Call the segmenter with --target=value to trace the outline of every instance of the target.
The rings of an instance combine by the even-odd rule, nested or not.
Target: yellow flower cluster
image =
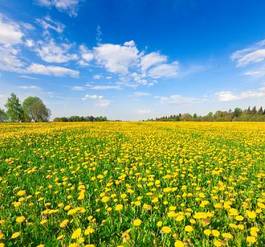
[[[265,123],[239,123],[145,122],[141,123],[105,122],[103,123],[70,123],[0,124],[0,246],[68,246],[73,247],[120,246],[173,246],[177,247],[200,246],[265,246]]]

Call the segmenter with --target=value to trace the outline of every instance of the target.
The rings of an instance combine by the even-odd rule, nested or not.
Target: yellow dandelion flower
[[[215,245],[213,246],[220,247],[222,246],[222,242],[219,240],[214,240],[213,244]]]
[[[244,217],[240,215],[239,215],[234,218],[238,221],[243,221],[244,219]]]
[[[21,234],[21,232],[14,232],[11,237],[11,239],[15,239],[19,237]]]
[[[44,219],[40,221],[41,226],[42,225],[44,225],[49,221],[47,219]]]
[[[206,229],[205,231],[204,229],[204,233],[206,236],[210,236],[212,232],[210,229]]]
[[[64,228],[68,225],[69,221],[70,220],[66,219],[62,221],[59,226],[61,227],[59,228]]]
[[[62,240],[64,237],[64,235],[59,235],[57,238],[57,240]]]
[[[233,235],[230,233],[222,233],[222,237],[226,239],[233,239]]]
[[[77,239],[81,237],[81,228],[79,228],[75,230],[72,234],[71,238],[73,239]]]
[[[257,237],[258,236],[259,228],[255,227],[251,227],[250,231],[250,235],[254,237]]]
[[[251,244],[253,244],[257,241],[256,237],[250,236],[249,235],[246,239],[247,242]]]
[[[162,233],[167,234],[169,234],[171,232],[171,228],[167,226],[165,226],[161,228]]]
[[[21,197],[25,195],[26,195],[26,191],[25,190],[21,190],[17,192],[17,196]]]
[[[214,237],[219,237],[220,236],[220,232],[217,230],[212,230],[212,232],[211,232]]]
[[[88,226],[85,231],[84,233],[85,235],[89,235],[95,232],[95,230],[90,226]]]
[[[244,225],[242,224],[240,224],[236,227],[240,230],[244,230]]]
[[[79,244],[77,243],[70,243],[68,247],[79,247]]]
[[[82,190],[79,194],[78,199],[79,200],[84,200],[85,196],[85,191]]]
[[[185,247],[184,243],[182,241],[178,240],[176,240],[174,244],[174,247]]]
[[[23,223],[25,221],[25,217],[23,216],[19,216],[16,218],[16,222],[19,223]]]
[[[123,231],[122,236],[123,242],[126,242],[130,240],[130,230],[128,230],[124,232]]]
[[[117,204],[115,207],[116,212],[117,211],[121,211],[123,209],[123,205],[121,204]]]
[[[190,225],[186,225],[188,226],[185,226],[185,231],[190,233],[191,232],[195,229]]]
[[[163,224],[162,221],[158,221],[156,225],[158,225],[156,226],[160,228],[162,225]]]
[[[108,196],[104,196],[101,200],[103,203],[107,203],[110,199]]]
[[[257,216],[255,211],[249,211],[247,210],[246,214],[249,219],[255,219],[256,217]]]
[[[135,219],[133,222],[133,225],[137,227],[141,225],[142,222],[141,219],[137,219],[139,218]]]

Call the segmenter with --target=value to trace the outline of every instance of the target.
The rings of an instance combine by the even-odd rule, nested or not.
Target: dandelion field
[[[154,246],[265,246],[265,123],[193,123],[189,122],[169,123],[148,122],[140,123],[106,122],[104,123],[51,123],[29,124],[0,124],[0,246]]]

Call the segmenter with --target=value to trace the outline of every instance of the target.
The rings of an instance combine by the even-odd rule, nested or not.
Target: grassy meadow
[[[265,123],[207,123],[183,122],[173,123],[151,122],[105,122],[103,123],[51,123],[29,124],[0,124],[0,246],[115,246],[177,246],[265,246]]]

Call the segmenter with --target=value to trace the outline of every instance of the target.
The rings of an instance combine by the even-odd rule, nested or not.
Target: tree
[[[237,108],[234,109],[234,114],[233,112],[234,117],[238,117],[242,114],[242,110],[241,109],[237,107]]]
[[[251,114],[256,114],[257,113],[256,106],[254,106],[251,111]]]
[[[248,114],[251,114],[251,110],[250,106],[249,106],[246,111]]]
[[[40,98],[30,96],[26,98],[23,103],[23,107],[25,118],[27,121],[31,121],[38,122],[48,121],[50,114],[50,110],[48,109]]]
[[[258,114],[263,114],[263,110],[262,106],[261,106],[258,111]]]
[[[0,107],[0,122],[2,122],[6,121],[8,117],[7,116],[6,112],[2,109]]]
[[[6,104],[7,112],[6,111],[8,118],[12,121],[22,121],[24,120],[23,115],[23,110],[18,97],[13,93],[11,93],[11,95],[8,99]]]

